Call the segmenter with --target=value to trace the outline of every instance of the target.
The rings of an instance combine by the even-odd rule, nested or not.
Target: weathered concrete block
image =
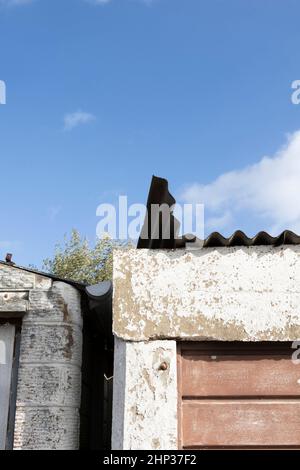
[[[13,292],[9,291],[7,292],[0,292],[0,312],[20,312],[25,313],[28,309],[29,305],[28,298],[28,291],[20,292]]]
[[[39,450],[73,450],[78,448],[79,424],[79,415],[78,411],[71,408],[54,407],[31,408],[27,406],[22,407],[18,406],[16,414],[16,424],[14,449]]]
[[[39,406],[51,406],[55,405],[62,406],[71,406],[76,408],[80,408],[80,395],[78,392],[81,386],[81,373],[80,368],[74,368],[73,366],[57,365],[27,365],[19,367],[18,406],[24,405]]]
[[[0,264],[0,314],[6,318],[10,313],[24,312],[21,334],[21,345],[17,392],[17,402],[14,439],[14,449],[77,449],[79,438],[79,412],[81,391],[82,329],[81,296],[77,289],[65,283],[55,281],[45,276],[25,271],[17,267]]]
[[[52,289],[48,290],[34,289],[29,291],[29,301],[30,305],[29,312],[23,320],[27,322],[32,321],[35,323],[39,321],[43,321],[57,323],[78,324],[81,328],[82,322],[80,299],[80,293],[71,286],[60,282],[54,282]]]
[[[82,343],[81,338],[81,330],[78,326],[54,324],[35,324],[31,322],[29,323],[24,323],[22,330],[21,348],[20,355],[20,364],[27,362],[32,363],[41,363],[45,362],[50,363],[62,362],[64,363],[73,362],[77,364],[81,364]]]
[[[37,289],[50,289],[53,282],[51,278],[41,274],[31,272],[24,269],[4,264],[0,264],[0,290],[4,289],[17,290],[28,290],[36,288]]]

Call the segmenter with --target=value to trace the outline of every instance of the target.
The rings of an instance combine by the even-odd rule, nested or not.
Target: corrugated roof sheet
[[[160,224],[159,239],[151,239],[148,227],[151,226],[151,218],[145,220],[138,243],[137,248],[166,249],[184,248],[188,242],[205,248],[212,247],[256,246],[261,245],[271,246],[290,245],[296,245],[300,244],[300,236],[289,230],[283,231],[279,236],[275,237],[271,236],[266,231],[261,231],[252,238],[248,237],[245,233],[239,230],[235,231],[230,237],[226,238],[218,232],[214,232],[207,237],[204,241],[196,238],[192,240],[186,236],[179,238],[175,236],[179,231],[179,223],[170,210],[170,229],[171,237],[164,240],[163,235],[166,231],[166,227],[161,227],[161,219],[153,222],[156,224]],[[168,180],[154,176],[153,175],[152,179],[147,202],[147,208],[148,214],[151,214],[151,204],[166,204],[170,207],[176,203],[175,199],[170,193],[168,187]]]
[[[287,230],[283,231],[279,236],[275,237],[271,236],[266,231],[262,231],[257,234],[252,238],[249,238],[243,231],[237,230],[233,235],[227,238],[223,236],[218,232],[214,232],[207,237],[204,241],[203,246],[206,247],[222,247],[245,246],[255,246],[259,245],[276,246],[284,245],[288,244],[295,245],[300,244],[300,236],[291,231]]]

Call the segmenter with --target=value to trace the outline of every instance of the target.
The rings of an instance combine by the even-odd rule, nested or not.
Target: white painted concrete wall
[[[168,449],[177,449],[177,377],[176,354],[176,341],[130,342],[126,342],[116,338],[115,347],[115,360],[114,383],[112,444],[114,450]]]
[[[141,341],[153,339],[222,340],[257,341],[265,340],[278,341],[300,339],[300,246],[289,246],[277,247],[259,246],[257,247],[207,248],[193,252],[182,250],[169,251],[145,250],[116,250],[114,254],[114,334],[124,340]]]

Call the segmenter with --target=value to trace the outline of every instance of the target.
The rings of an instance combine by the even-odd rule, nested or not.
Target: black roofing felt
[[[291,231],[287,230],[283,231],[278,237],[273,237],[263,230],[250,239],[244,232],[238,230],[231,236],[227,238],[222,235],[218,232],[214,232],[207,237],[204,241],[196,238],[193,240],[186,236],[180,238],[176,235],[178,234],[180,225],[178,220],[173,215],[170,211],[170,231],[171,237],[164,240],[163,235],[167,228],[161,226],[161,220],[154,221],[154,224],[160,224],[159,239],[151,239],[149,231],[149,227],[151,227],[151,221],[150,216],[145,221],[138,243],[137,248],[167,249],[184,248],[189,241],[205,248],[212,247],[256,246],[261,245],[271,246],[290,245],[295,245],[300,244],[300,237]],[[149,216],[151,213],[151,204],[167,204],[170,208],[176,203],[175,199],[170,193],[168,187],[168,180],[154,176],[153,175],[152,179],[147,202],[147,211]]]

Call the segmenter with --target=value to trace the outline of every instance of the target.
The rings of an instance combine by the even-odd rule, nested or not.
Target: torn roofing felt
[[[168,180],[154,176],[153,175],[150,187],[147,203],[147,211],[144,222],[138,242],[137,248],[149,248],[153,249],[166,248],[170,249],[177,248],[180,241],[181,241],[178,236],[180,225],[179,221],[173,216],[172,207],[176,204],[176,200],[170,193],[168,189]],[[170,210],[169,227],[167,227],[162,223],[163,219],[161,212],[153,214],[150,208],[156,205],[162,206],[163,204],[168,206]],[[153,238],[153,231],[158,228],[158,238]]]
[[[173,216],[173,207],[176,203],[175,199],[170,193],[168,187],[168,180],[154,176],[153,175],[150,187],[147,203],[147,212],[142,230],[138,241],[137,248],[160,249],[168,248],[166,249],[184,248],[187,243],[204,248],[209,247],[258,246],[257,245],[275,246],[286,245],[296,245],[300,244],[300,236],[291,231],[287,230],[283,231],[279,236],[273,237],[263,230],[250,239],[244,232],[239,230],[235,231],[231,236],[227,238],[223,236],[218,232],[214,232],[203,240],[199,240],[195,236],[191,238],[190,234],[180,237],[178,236],[180,225],[179,221]],[[164,204],[168,205],[170,212],[170,216],[167,220],[170,225],[167,228],[163,222],[162,212],[155,213],[155,218],[153,221],[153,215],[151,209],[152,205],[162,205]],[[158,237],[152,238],[153,228],[158,227]],[[165,234],[170,235],[165,238]]]

